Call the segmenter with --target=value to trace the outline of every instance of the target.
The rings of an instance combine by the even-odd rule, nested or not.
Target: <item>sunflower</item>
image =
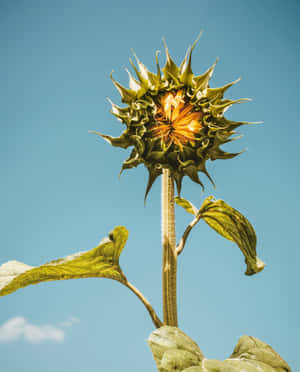
[[[214,185],[213,181],[206,168],[206,160],[230,159],[241,153],[231,153],[223,151],[220,146],[237,138],[232,138],[236,128],[247,123],[228,120],[224,117],[225,111],[232,105],[249,99],[232,100],[223,98],[224,94],[237,80],[219,88],[210,88],[209,81],[216,65],[217,61],[203,74],[199,76],[194,75],[191,68],[192,52],[201,35],[200,34],[192,46],[188,48],[186,55],[179,67],[172,60],[165,42],[166,61],[165,65],[161,70],[158,60],[158,52],[156,52],[156,74],[149,71],[133,52],[136,61],[136,65],[129,59],[137,78],[133,77],[127,69],[129,77],[129,90],[110,77],[118,90],[126,107],[120,107],[111,102],[112,108],[111,112],[127,127],[120,137],[113,137],[98,132],[94,132],[102,137],[114,146],[124,148],[133,147],[128,159],[124,161],[121,171],[144,164],[149,173],[148,183],[146,188],[145,199],[157,177],[162,174],[162,168],[169,168],[171,177],[175,180],[178,194],[180,194],[183,176],[187,176],[204,188],[199,178],[198,171],[204,173]]]

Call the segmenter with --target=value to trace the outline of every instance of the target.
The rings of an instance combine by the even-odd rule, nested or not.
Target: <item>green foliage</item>
[[[182,198],[178,196],[176,196],[175,199],[176,204],[180,206],[185,209],[188,213],[190,213],[194,215],[197,215],[199,211],[198,210],[191,202],[186,199]]]
[[[144,164],[149,174],[145,198],[157,178],[163,173],[165,188],[163,192],[163,298],[164,326],[148,301],[137,288],[128,282],[119,265],[119,258],[128,238],[128,231],[124,226],[118,226],[92,250],[85,252],[80,252],[64,258],[55,260],[38,267],[33,267],[17,261],[10,261],[0,266],[0,296],[4,296],[29,285],[47,281],[95,277],[109,278],[119,281],[132,291],[144,304],[154,324],[158,329],[151,334],[148,341],[158,368],[159,372],[291,372],[286,362],[268,345],[253,337],[245,336],[241,337],[231,356],[223,361],[206,359],[196,343],[176,327],[166,325],[177,325],[176,284],[176,258],[182,251],[193,227],[202,219],[220,235],[237,244],[244,256],[247,267],[245,274],[250,275],[260,272],[266,265],[256,256],[256,246],[257,240],[254,228],[242,214],[223,201],[207,197],[199,210],[191,202],[179,196],[175,198],[175,202],[195,217],[186,229],[179,243],[176,247],[174,208],[174,181],[180,196],[183,176],[187,177],[204,187],[197,173],[202,172],[215,185],[206,168],[206,160],[230,159],[240,154],[223,151],[220,146],[240,137],[232,137],[237,127],[251,123],[231,121],[225,118],[224,114],[228,108],[247,99],[233,100],[224,98],[224,93],[239,80],[218,88],[211,88],[209,83],[217,61],[203,74],[198,76],[194,75],[191,66],[192,53],[200,35],[187,52],[180,66],[173,61],[165,43],[166,57],[166,64],[161,70],[156,53],[157,74],[150,72],[134,53],[137,66],[129,59],[138,79],[129,74],[129,90],[110,77],[120,94],[125,107],[119,107],[112,102],[112,113],[127,127],[119,138],[93,131],[113,146],[125,149],[133,147],[128,159],[124,161],[121,171]]]
[[[239,340],[231,356],[227,359],[223,361],[213,360],[205,358],[197,344],[188,336],[176,327],[165,326],[153,331],[148,340],[149,345],[158,368],[159,372],[259,372],[292,372],[287,363],[268,345],[254,337],[246,336],[242,336]]]
[[[264,269],[264,264],[256,255],[256,246],[257,240],[255,230],[248,220],[238,211],[230,206],[222,200],[214,200],[211,196],[204,201],[204,202],[200,210],[201,215],[205,222],[217,232],[227,239],[237,244],[244,255],[247,268],[245,275],[251,275],[259,272]]]
[[[176,203],[182,207],[188,212],[196,216],[199,220],[204,219],[207,224],[222,236],[238,245],[245,257],[245,261],[247,266],[246,275],[252,275],[261,271],[265,265],[256,255],[256,244],[257,242],[255,230],[249,221],[238,211],[230,206],[222,200],[216,200],[211,196],[206,198],[199,211],[194,207],[191,202],[183,198],[176,197],[175,199]]]
[[[10,261],[4,264],[0,268],[0,296],[4,296],[13,292],[20,288],[33,284],[37,284],[41,282],[59,280],[95,277],[101,277],[113,279],[126,284],[126,279],[119,265],[119,257],[126,243],[128,236],[128,232],[126,228],[122,226],[117,226],[109,235],[109,237],[102,240],[97,247],[87,252],[79,252],[67,257],[49,262],[39,267],[32,267],[16,261]]]

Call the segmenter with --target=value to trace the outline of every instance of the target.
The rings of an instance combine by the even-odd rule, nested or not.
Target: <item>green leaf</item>
[[[175,199],[176,204],[180,206],[185,209],[188,213],[190,213],[197,216],[198,210],[191,202],[186,199],[182,198],[178,196],[176,196]]]
[[[248,336],[242,336],[239,340],[231,356],[223,361],[214,360],[205,358],[197,344],[189,337],[179,329],[175,327],[163,326],[152,332],[148,340],[148,343],[150,347],[159,372],[222,372],[291,372],[290,367],[273,348],[257,338]]]
[[[122,226],[117,226],[109,235],[109,237],[102,240],[96,248],[86,252],[79,252],[61,259],[54,260],[39,267],[33,267],[17,261],[10,261],[4,264],[0,268],[0,296],[4,296],[13,292],[20,288],[33,284],[37,284],[41,282],[48,281],[71,279],[95,277],[101,277],[113,279],[123,283],[127,281],[119,265],[119,257],[126,243],[128,236],[128,232],[126,228]]]
[[[211,227],[221,235],[227,239],[236,243],[239,247],[245,257],[245,261],[247,266],[246,275],[252,275],[261,271],[265,265],[256,255],[256,242],[257,242],[255,230],[248,220],[239,212],[227,204],[222,200],[214,200],[211,196],[204,201],[204,202],[200,210],[201,216],[210,227]]]

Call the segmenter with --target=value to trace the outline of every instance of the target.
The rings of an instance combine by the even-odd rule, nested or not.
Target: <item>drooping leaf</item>
[[[246,336],[242,336],[239,340],[231,356],[223,361],[214,360],[205,358],[197,344],[189,337],[179,329],[175,327],[163,326],[152,332],[148,340],[148,343],[150,347],[159,372],[172,372],[176,371],[181,372],[291,372],[290,367],[273,348],[255,337]]]
[[[29,266],[17,261],[10,261],[0,266],[0,296],[4,296],[13,292],[20,288],[33,284],[37,284],[41,282],[48,281],[71,279],[95,277],[101,277],[113,279],[123,283],[127,280],[119,265],[119,258],[128,238],[128,232],[126,228],[122,226],[117,226],[109,235],[109,237],[102,240],[97,247],[89,251],[76,253],[61,259],[55,260],[38,267]]]
[[[197,215],[198,211],[198,209],[189,201],[188,200],[178,196],[176,196],[175,199],[176,204],[180,206],[185,209],[188,213],[190,213],[194,215]]]
[[[264,268],[265,264],[256,256],[256,244],[257,242],[255,230],[248,220],[239,212],[230,206],[222,200],[214,200],[211,196],[204,201],[204,202],[200,210],[201,216],[210,227],[211,227],[221,235],[227,239],[236,243],[244,255],[247,268],[245,275],[251,275],[259,272]]]

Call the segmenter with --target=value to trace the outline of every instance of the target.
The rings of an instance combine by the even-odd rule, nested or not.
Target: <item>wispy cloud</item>
[[[60,326],[64,328],[68,328],[75,324],[79,323],[81,321],[77,318],[75,317],[71,317],[65,321],[62,322],[61,321]]]
[[[17,341],[23,339],[28,342],[33,343],[40,343],[45,341],[62,342],[65,337],[65,332],[64,328],[69,328],[74,324],[79,322],[79,318],[72,317],[63,322],[58,326],[51,325],[47,324],[43,325],[34,325],[27,321],[24,317],[18,316],[10,319],[0,326],[0,342],[7,343]]]

